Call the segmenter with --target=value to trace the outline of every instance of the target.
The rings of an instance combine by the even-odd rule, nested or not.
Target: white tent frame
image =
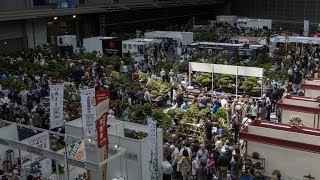
[[[215,73],[218,74],[227,74],[236,75],[236,96],[238,96],[238,76],[249,76],[261,78],[261,96],[263,92],[262,90],[263,88],[263,68],[250,67],[240,66],[227,65],[217,64],[202,63],[190,62],[189,65],[189,86],[191,86],[191,73],[194,71],[211,73],[212,75],[212,90],[213,88],[213,76]]]

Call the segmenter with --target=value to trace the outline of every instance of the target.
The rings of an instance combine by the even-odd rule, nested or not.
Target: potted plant
[[[200,86],[203,87],[209,87],[212,82],[212,75],[209,73],[204,73],[200,75],[193,81],[196,83]]]
[[[224,124],[224,120],[226,120],[228,116],[227,111],[225,108],[220,107],[217,111],[213,116],[213,119],[215,119],[219,121],[223,124]]]
[[[274,176],[278,176],[278,173],[281,177],[281,173],[280,170],[275,169],[274,171],[273,169],[272,175]]]
[[[258,171],[254,173],[254,177],[255,176],[257,180],[262,180],[263,176],[261,172]]]
[[[256,95],[260,90],[261,86],[258,82],[258,79],[254,77],[248,77],[244,82],[242,86],[240,86],[240,89],[244,91],[246,93],[250,93],[254,95]]]
[[[302,118],[296,115],[292,115],[289,119],[289,124],[293,126],[305,126],[305,124],[303,122]]]
[[[253,151],[252,156],[254,159],[259,159],[260,155],[258,154],[260,153],[254,152]]]
[[[235,76],[233,75],[225,74],[221,76],[219,77],[221,78],[219,78],[217,83],[216,84],[220,86],[221,86],[221,90],[224,92],[230,92],[234,89],[235,85]]]

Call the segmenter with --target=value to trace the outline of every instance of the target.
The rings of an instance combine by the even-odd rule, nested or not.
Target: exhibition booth
[[[110,145],[107,150],[112,153],[105,159],[101,159],[102,156],[101,151],[96,142],[82,139],[82,136],[76,136],[72,134],[63,134],[22,124],[18,124],[10,121],[0,120],[0,151],[1,161],[0,166],[5,172],[9,172],[15,164],[21,164],[21,174],[24,178],[32,170],[40,177],[45,179],[50,178],[53,180],[67,179],[67,175],[71,179],[76,179],[81,174],[85,172],[95,179],[101,178],[101,172],[105,164],[110,162],[125,153],[125,149],[119,146]],[[61,144],[61,148],[57,150],[57,143],[52,143],[59,139],[59,137],[66,137],[67,141],[67,145],[65,148]],[[58,169],[58,171],[53,172],[53,169]],[[68,168],[66,168],[66,163],[68,164]]]
[[[304,179],[309,176],[320,180],[320,173],[318,165],[320,161],[320,144],[319,140],[320,136],[320,130],[316,129],[298,126],[294,126],[266,121],[260,120],[255,120],[243,129],[240,132],[240,139],[244,141],[242,151],[246,154],[244,162],[248,168],[253,167],[255,172],[259,172],[265,176],[270,177],[275,177],[272,172],[279,172],[283,179],[298,180]]]
[[[110,55],[116,55],[121,56],[122,54],[122,40],[119,39],[114,37],[108,37],[98,36],[96,37],[84,38],[83,41],[83,46],[86,50],[87,52],[91,53],[95,51],[99,54]]]
[[[307,97],[320,98],[320,79],[311,78],[307,78],[309,79],[306,79],[302,82],[301,87],[304,91],[304,95]]]
[[[126,150],[125,154],[112,159],[112,163],[107,164],[108,173],[107,174],[107,179],[122,178],[133,180],[149,180],[151,176],[150,169],[150,156],[148,136],[147,135],[141,139],[134,139],[126,136],[127,132],[131,131],[143,133],[148,133],[148,126],[121,121],[116,120],[108,119],[108,136],[109,146],[122,147]],[[66,126],[66,133],[71,134],[75,137],[83,137],[81,118],[67,123]],[[160,169],[161,163],[163,160],[163,134],[162,129],[157,128],[158,166],[159,171]],[[110,156],[114,155],[116,152],[112,151],[108,151]],[[161,179],[163,173],[159,172],[160,179]],[[68,141],[74,141],[72,137]],[[90,151],[86,146],[86,152]]]
[[[243,18],[239,18],[238,17],[237,22],[238,27],[253,28],[267,29],[271,29],[272,27],[272,20],[270,19],[253,19]]]
[[[263,68],[248,67],[242,66],[225,65],[219,64],[202,63],[190,62],[189,65],[189,85],[190,87],[192,82],[191,77],[192,77],[191,73],[195,71],[198,72],[202,72],[211,73],[212,75],[217,74],[226,74],[235,75],[236,80],[236,84],[238,84],[238,76],[243,76],[250,77],[250,76],[259,78],[263,78]],[[212,78],[212,90],[213,88],[214,82],[214,78]],[[238,94],[238,89],[236,85],[236,97]],[[263,83],[261,80],[261,94],[262,92],[262,87]]]
[[[223,52],[223,51],[229,54],[233,58],[237,61],[241,58],[244,59],[256,60],[256,58],[259,54],[263,54],[267,53],[263,45],[257,45],[249,44],[249,42],[244,42],[244,41],[239,44],[228,43],[224,43],[204,42],[199,42],[190,44],[187,46],[188,48],[204,50],[208,50],[209,53],[213,51]]]
[[[318,128],[319,130],[320,123],[319,125],[320,115],[320,109],[319,105],[320,103],[320,99],[298,96],[284,96],[277,104],[277,108],[279,108],[282,110],[281,117],[281,122],[285,124],[288,124],[291,116],[295,115],[300,117],[305,125],[308,127],[313,128]]]
[[[63,54],[69,53],[67,54],[71,55],[76,52],[77,46],[77,39],[76,35],[64,35],[60,36],[57,36],[57,44],[59,48],[59,51]]]
[[[131,39],[122,41],[122,54],[129,53],[135,56],[138,55],[142,55],[146,53],[148,47],[161,43],[161,40],[157,39],[147,39],[138,38],[134,39]]]

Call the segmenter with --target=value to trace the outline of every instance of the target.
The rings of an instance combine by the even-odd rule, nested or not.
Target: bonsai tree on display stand
[[[197,77],[194,81],[196,83],[200,86],[203,87],[209,87],[211,85],[212,81],[212,75],[209,73],[203,73]]]
[[[213,118],[217,120],[222,124],[224,124],[224,122],[228,117],[227,110],[224,108],[220,107],[214,115],[213,113]]]
[[[281,176],[281,174],[280,170],[275,169],[274,171],[273,169],[272,175],[277,177],[278,176],[282,177]]]
[[[244,93],[249,93],[251,95],[257,95],[260,90],[261,85],[258,83],[258,79],[254,77],[248,77],[244,82],[242,86],[240,86],[240,89],[244,91]]]
[[[233,75],[225,74],[221,76],[220,77],[217,83],[215,83],[221,87],[221,91],[226,92],[233,92],[233,91],[235,87],[235,76]]]

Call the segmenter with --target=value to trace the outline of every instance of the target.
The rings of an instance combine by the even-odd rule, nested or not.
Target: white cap
[[[170,148],[171,149],[175,149],[175,145],[171,145]]]
[[[224,148],[222,148],[221,151],[222,154],[225,154],[226,153],[226,149]]]

